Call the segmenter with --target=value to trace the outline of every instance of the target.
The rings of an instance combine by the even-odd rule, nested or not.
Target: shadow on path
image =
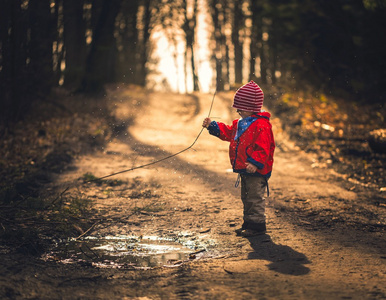
[[[248,238],[249,241],[254,252],[249,252],[248,259],[255,259],[271,261],[271,263],[267,266],[270,270],[284,274],[297,276],[301,275],[305,275],[309,273],[310,269],[303,265],[311,263],[306,256],[302,253],[296,251],[288,246],[275,244],[269,235],[265,234],[260,236],[252,237]]]

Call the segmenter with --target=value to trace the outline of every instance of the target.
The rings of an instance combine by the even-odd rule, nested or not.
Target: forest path
[[[277,146],[273,175],[270,181],[270,196],[267,202],[267,235],[246,239],[235,235],[234,230],[242,224],[242,206],[239,194],[241,189],[234,186],[237,175],[229,171],[228,145],[204,131],[193,148],[162,162],[112,177],[123,181],[122,185],[115,187],[91,185],[81,187],[81,193],[93,200],[97,220],[105,220],[92,227],[91,236],[184,237],[204,251],[188,262],[166,267],[147,269],[117,269],[43,263],[34,267],[34,278],[23,271],[20,276],[34,286],[36,293],[51,299],[310,299],[386,299],[385,239],[382,231],[366,232],[347,226],[342,220],[356,221],[367,216],[363,212],[346,209],[347,203],[358,203],[359,209],[364,207],[359,200],[362,196],[347,188],[344,182],[328,169],[312,168],[312,156],[299,150],[280,128],[280,120],[272,117]],[[76,168],[60,177],[57,184],[73,180],[88,172],[100,176],[150,163],[187,148],[194,141],[201,129],[202,120],[207,116],[213,95],[180,95],[164,93],[137,94],[129,91],[118,93],[111,102],[120,131],[102,152],[80,157],[75,164]],[[237,115],[230,109],[232,93],[221,93],[215,97],[211,118],[229,124]],[[20,285],[21,279],[14,284]]]

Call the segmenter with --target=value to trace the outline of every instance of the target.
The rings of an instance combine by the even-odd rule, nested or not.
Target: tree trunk
[[[63,19],[64,35],[63,35],[65,54],[65,60],[66,64],[64,80],[64,86],[71,88],[78,87],[84,74],[84,64],[86,55],[85,24],[83,17],[83,10],[84,0],[63,0]]]
[[[60,81],[62,73],[61,70],[61,64],[64,59],[63,46],[62,48],[63,42],[63,33],[61,32],[63,28],[63,22],[62,13],[62,0],[53,0],[55,5],[53,15],[53,20],[55,20],[55,25],[57,29],[54,36],[53,41],[52,57],[53,61],[53,81],[55,85],[58,85]]]
[[[234,52],[235,74],[235,83],[240,84],[243,82],[243,77],[242,73],[243,69],[243,46],[240,40],[239,32],[243,26],[244,22],[243,14],[241,9],[243,0],[235,0],[234,3],[233,17],[232,36],[232,42],[234,46]]]
[[[222,48],[223,44],[223,37],[220,19],[220,16],[223,12],[223,7],[222,2],[218,3],[217,1],[213,0],[210,3],[211,14],[213,22],[214,30],[215,47],[214,51],[213,56],[215,62],[216,78],[216,91],[224,91],[223,68],[223,53]]]
[[[183,8],[185,16],[183,27],[185,34],[186,41],[185,54],[185,74],[188,74],[186,69],[188,56],[188,51],[190,51],[190,56],[192,73],[193,87],[193,91],[199,91],[198,77],[196,73],[194,49],[195,38],[196,28],[197,20],[196,22],[197,14],[197,0],[194,0],[193,5],[193,13],[191,17],[188,17],[187,13],[188,9],[186,0],[183,0]]]
[[[119,81],[134,83],[136,75],[135,72],[137,60],[136,59],[136,54],[138,50],[138,40],[137,17],[138,10],[139,4],[138,0],[133,0],[129,1],[123,1],[122,6],[120,17],[120,26],[118,27],[120,40],[121,48],[119,52],[119,58],[117,62],[117,69],[118,77]]]
[[[191,63],[192,67],[193,85],[193,90],[196,91],[200,91],[200,89],[198,77],[196,71],[195,63],[194,48],[192,43],[191,46]]]
[[[43,95],[48,93],[54,84],[53,78],[53,73],[52,46],[54,35],[56,28],[53,18],[51,17],[50,0],[30,0],[28,5],[30,20],[30,31],[31,29],[29,52],[30,56],[29,71],[31,75],[30,81],[31,85],[31,90],[35,90],[38,94]]]
[[[146,79],[148,71],[146,65],[148,60],[149,52],[150,27],[151,17],[151,0],[144,0],[144,7],[143,30],[143,38],[140,45],[139,50],[137,54],[138,58],[137,70],[136,83],[142,86],[146,86]]]
[[[274,86],[277,82],[276,73],[277,70],[278,72],[278,49],[277,38],[278,30],[276,24],[272,24],[272,30],[270,35],[269,46],[270,52],[269,50],[271,65],[270,63],[272,85],[273,84]]]
[[[30,79],[26,71],[27,57],[27,48],[28,42],[27,38],[28,26],[28,16],[27,11],[22,9],[20,0],[5,0],[0,3],[0,31],[1,45],[0,49],[1,53],[0,88],[0,116],[5,126],[8,126],[11,121],[19,119],[22,115],[22,110],[26,111],[30,105],[31,94],[29,89],[32,87],[28,83]]]
[[[252,1],[251,6],[252,17],[251,18],[252,23],[251,26],[250,47],[250,54],[249,75],[249,79],[252,80],[257,81],[256,66],[256,60],[258,57],[258,47],[257,36],[256,34],[258,30],[257,27],[257,23],[255,19],[258,10],[257,5],[254,1]]]
[[[114,75],[112,74],[115,64],[114,65],[116,50],[116,45],[114,36],[115,20],[120,8],[121,0],[104,0],[102,4],[102,8],[97,22],[96,23],[92,39],[91,48],[87,58],[86,65],[85,75],[82,81],[81,91],[88,93],[100,93],[104,91],[103,85],[113,79]]]
[[[15,29],[11,27],[15,22],[16,15],[18,15],[20,11],[20,1],[4,0],[6,1],[0,1],[0,39],[1,43],[0,52],[0,67],[1,65],[0,74],[0,118],[4,124],[0,124],[7,126],[9,119],[9,114],[14,115],[11,110],[11,106],[15,96],[14,92],[15,70],[14,66],[15,62],[15,56],[16,52],[12,48],[15,37]]]
[[[264,48],[263,31],[263,8],[257,2],[253,1],[252,2],[252,19],[253,27],[256,31],[252,33],[256,36],[255,44],[256,50],[259,55],[260,61],[260,75],[261,79],[260,79],[262,83],[267,83],[267,65]]]

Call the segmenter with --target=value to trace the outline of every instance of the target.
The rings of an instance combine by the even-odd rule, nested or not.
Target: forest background
[[[310,89],[316,95],[332,95],[346,98],[354,102],[385,103],[386,44],[381,41],[386,35],[386,2],[382,0],[273,1],[223,0],[181,0],[177,1],[133,0],[129,1],[117,0],[5,0],[0,2],[0,106],[2,126],[23,117],[33,103],[41,100],[49,94],[53,88],[60,86],[75,92],[103,93],[104,84],[117,82],[130,83],[151,87],[155,85],[151,75],[158,72],[156,59],[153,55],[158,41],[151,36],[162,29],[169,42],[169,54],[176,57],[179,50],[176,45],[183,42],[184,74],[185,86],[182,90],[198,91],[204,83],[197,72],[203,59],[207,59],[213,71],[209,80],[210,90],[228,90],[251,79],[256,80],[263,88],[282,87],[286,89]],[[204,22],[209,41],[207,57],[201,57],[195,53],[204,41],[198,29]],[[162,81],[164,90],[171,87],[167,79],[158,77],[157,81]]]

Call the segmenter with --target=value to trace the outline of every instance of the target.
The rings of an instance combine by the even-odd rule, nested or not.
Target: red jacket
[[[271,125],[269,119],[271,115],[267,112],[263,112],[259,113],[255,113],[250,117],[254,118],[241,135],[236,140],[235,137],[237,132],[239,120],[237,118],[230,126],[220,122],[213,121],[208,128],[210,134],[218,137],[222,140],[230,142],[229,153],[230,159],[234,172],[244,174],[255,176],[262,176],[266,178],[269,178],[271,174],[273,163],[273,158],[275,146],[274,138]],[[246,173],[246,162],[249,162],[253,164],[258,168],[255,174]]]

